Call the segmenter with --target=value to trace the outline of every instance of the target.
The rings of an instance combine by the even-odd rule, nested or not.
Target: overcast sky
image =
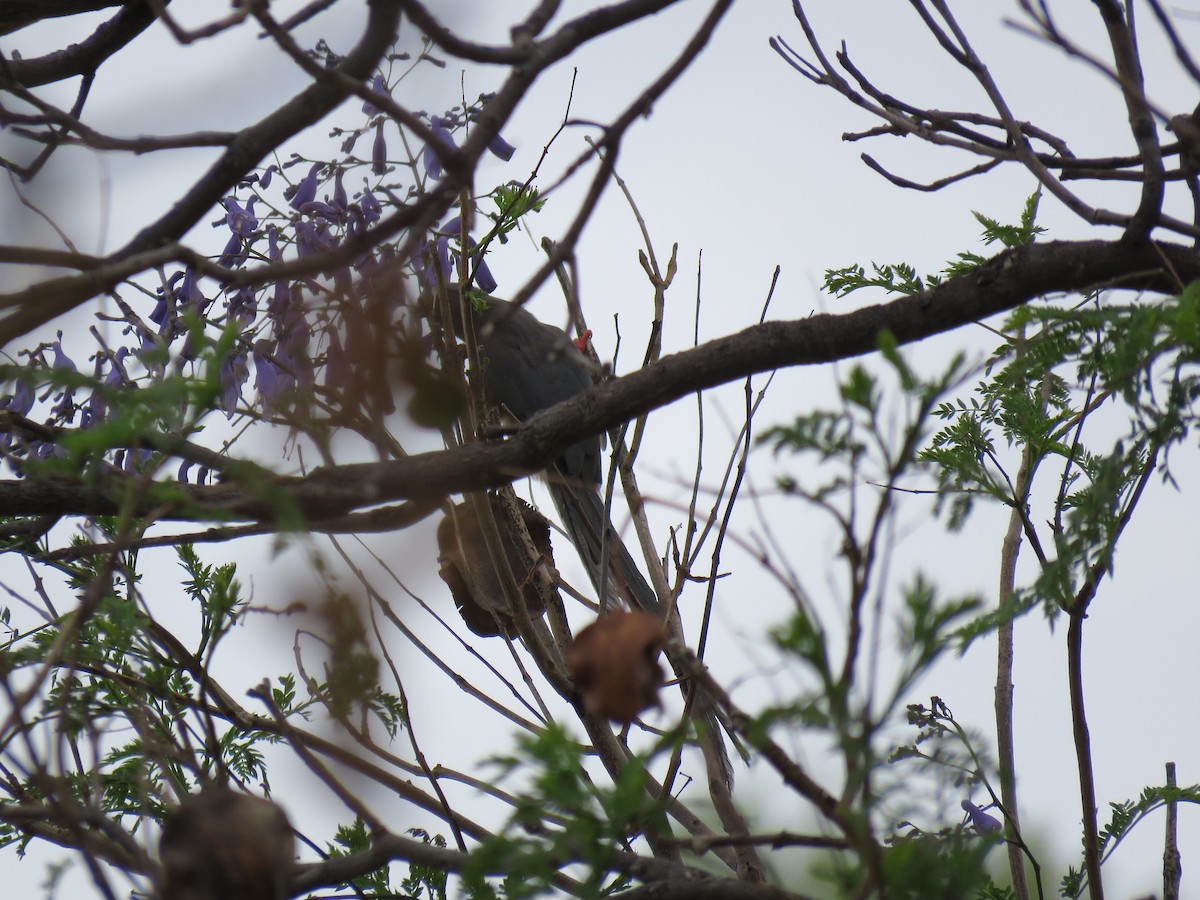
[[[1035,184],[1015,166],[929,195],[895,188],[860,162],[864,150],[904,177],[928,181],[971,164],[958,154],[905,139],[847,144],[841,135],[877,124],[837,96],[804,80],[767,47],[776,34],[801,50],[805,41],[786,0],[738,3],[705,53],[625,141],[618,166],[647,222],[660,261],[679,243],[679,274],[668,298],[667,351],[690,345],[699,255],[703,254],[701,338],[728,334],[757,320],[776,265],[782,272],[770,316],[785,319],[852,308],[817,291],[824,269],[855,263],[905,261],[934,272],[961,250],[983,251],[971,210],[1014,222]],[[1199,780],[1194,705],[1196,592],[1184,561],[1195,551],[1191,497],[1199,485],[1194,452],[1172,459],[1179,492],[1154,481],[1089,619],[1085,638],[1086,680],[1099,804],[1135,798],[1144,785],[1162,783],[1164,761],[1176,760],[1182,784]],[[155,28],[105,69],[90,109],[93,128],[118,134],[222,128],[252,122],[296,90],[303,78],[289,61],[251,33],[181,48]],[[1048,889],[1078,860],[1079,809],[1065,678],[1065,619],[1051,632],[1037,613],[1017,625],[1017,761],[1026,832],[1045,842]],[[573,119],[606,122],[670,62],[707,7],[694,2],[601,40],[540,78],[504,135],[519,151],[510,164],[486,163],[478,186],[526,176],[561,119],[576,68]],[[1118,91],[1097,74],[1003,25],[1016,3],[958,3],[964,26],[1019,119],[1034,121],[1065,137],[1078,155],[1133,152]],[[29,189],[84,252],[111,251],[171,204],[212,156],[198,151],[142,158],[65,154]],[[831,52],[844,39],[851,58],[884,90],[925,108],[988,110],[981,92],[939,49],[907,3],[852,0],[811,5],[814,24]],[[626,202],[611,189],[585,232],[578,256],[581,296],[600,356],[611,359],[617,342],[611,316],[620,314],[620,372],[641,358],[652,294],[637,261],[641,240]],[[789,601],[746,557],[732,554],[719,595],[709,663],[747,707],[781,697],[804,681],[761,653],[762,629],[786,617]],[[916,497],[903,505],[894,580],[920,567],[947,592],[976,592],[993,604],[1006,517],[1002,509],[980,510],[962,535],[947,536]],[[748,540],[762,531],[761,509],[822,609],[836,623],[838,537],[829,521],[792,502],[766,497],[760,508],[745,500],[734,530]],[[682,402],[652,418],[641,466],[657,538],[664,540],[693,464],[694,404]],[[429,760],[464,769],[509,745],[498,722],[494,747],[482,747],[473,716],[431,718],[453,688],[443,683],[414,695],[413,684],[435,684],[427,662],[397,647]],[[911,703],[939,694],[967,725],[991,739],[995,641],[984,640],[922,682]],[[266,539],[241,547],[203,549],[205,558],[240,557],[258,604],[281,607],[314,584],[297,570],[303,547],[269,560]],[[1160,891],[1162,814],[1133,834],[1104,869],[1111,897],[1132,897]],[[428,67],[404,83],[396,99],[433,112],[497,86],[501,71],[450,66],[445,72]],[[402,561],[408,587],[452,616],[445,589],[436,576],[431,523],[402,534],[371,539],[372,546]],[[804,369],[775,377],[758,429],[830,400],[833,370]],[[797,798],[775,804],[771,779],[757,771],[741,775],[757,827],[802,829],[812,822]],[[1173,113],[1192,109],[1197,91],[1160,50],[1144,53],[1151,99]],[[502,40],[509,20],[496,17],[508,4],[438,3],[442,19],[479,40]],[[909,347],[905,357],[929,375],[963,344],[980,361],[996,339],[978,328]],[[267,648],[253,627],[230,642],[229,655],[268,661],[245,673],[246,686],[291,667],[291,639]],[[731,438],[720,422],[722,410],[736,428],[742,392],[738,385],[710,401],[707,477],[715,478]],[[540,261],[535,245],[519,236],[490,259],[502,293],[516,288]],[[301,32],[302,44],[324,36],[336,50],[347,50],[360,23],[354,3],[342,3]],[[561,187],[532,224],[540,235],[559,236],[585,184],[578,178]],[[575,160],[592,128],[569,128],[552,149],[540,182],[548,186]],[[766,495],[791,463],[761,450],[752,455],[751,485]],[[1049,199],[1040,220],[1057,239],[1097,235]],[[1103,33],[1089,4],[1061,12],[1082,42],[1103,52]],[[34,217],[10,204],[2,238],[11,244],[46,234]],[[1184,808],[1180,828],[1185,871],[1200,837],[1200,820]],[[324,122],[302,137],[307,153],[333,156]],[[212,8],[200,0],[177,0],[170,9],[197,22]],[[546,320],[562,322],[553,291],[545,290],[533,306]],[[0,40],[0,49],[34,56],[36,34]],[[224,238],[203,226],[188,240],[216,252]],[[787,740],[817,772],[824,768],[817,747]],[[430,437],[405,430],[406,445],[419,448]],[[1193,41],[1198,23],[1180,20],[1184,40]],[[57,20],[40,37],[60,45]],[[170,584],[171,551],[157,551]],[[1146,20],[1144,40],[1152,48],[1160,43]],[[567,2],[564,17],[589,4]],[[298,803],[276,782],[283,803]]]

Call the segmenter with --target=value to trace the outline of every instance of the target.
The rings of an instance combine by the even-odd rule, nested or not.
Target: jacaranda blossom
[[[489,142],[488,149],[492,154],[505,161],[511,160],[516,148],[505,140],[501,135],[498,134]]]
[[[344,214],[348,207],[348,195],[343,183],[344,170],[339,168],[335,177],[335,183],[332,201],[334,206]]]
[[[362,211],[365,221],[370,224],[378,220],[381,215],[381,206],[371,191],[367,190],[363,194],[359,201],[359,205]]]
[[[289,202],[292,208],[298,209],[315,199],[318,185],[318,175],[324,164],[319,162],[313,164],[308,174],[295,188]]]
[[[75,412],[74,395],[75,387],[68,386],[63,388],[62,392],[57,396],[57,401],[50,411],[53,419],[64,422],[73,422]],[[61,331],[52,345],[52,351],[53,355],[52,368],[61,373],[77,374],[78,370],[75,364],[61,348]]]
[[[253,194],[244,208],[232,197],[227,197],[222,201],[227,211],[226,223],[233,234],[243,236],[251,234],[258,226],[258,220],[254,213],[254,206],[258,198]]]
[[[383,74],[376,74],[372,82],[371,88],[371,92],[385,96],[389,95]],[[368,116],[372,117],[379,114],[382,110],[369,101],[364,101],[362,108],[362,112]]]
[[[985,812],[980,808],[967,800],[963,800],[960,805],[966,813],[971,825],[975,828],[976,832],[982,834],[997,831],[1002,828],[1002,823],[996,818]]]
[[[431,178],[437,179],[441,177],[443,169],[439,155],[430,142],[424,149],[422,155],[422,160],[424,167]],[[447,148],[452,150],[457,148],[452,136],[445,126],[441,117],[433,116],[430,122],[431,129],[436,142]]]
[[[26,382],[20,381],[15,385],[14,393],[1,404],[12,412],[22,416],[27,416],[32,409],[36,399],[35,393]]]
[[[376,125],[376,130],[372,150],[372,172],[376,175],[384,175],[387,170],[387,146],[383,128],[386,120],[380,120]]]
[[[435,258],[442,271],[442,279],[449,278],[451,263],[449,249],[449,237],[461,237],[461,217],[455,216],[438,229],[438,236],[435,243]],[[480,289],[487,293],[493,293],[498,285],[490,270],[482,253],[476,250],[477,244],[468,235],[467,248],[471,261],[471,279]],[[461,257],[455,253],[453,262],[455,269],[459,268]]]
[[[290,386],[290,379],[273,360],[274,344],[271,340],[262,339],[254,343],[255,386],[265,411],[272,411],[277,408],[276,404],[280,394]]]
[[[222,397],[220,407],[224,412],[227,419],[231,419],[236,411],[238,403],[242,401],[242,390],[249,376],[249,371],[246,356],[246,351],[242,349],[232,349],[222,361],[219,368],[219,380],[222,387]]]

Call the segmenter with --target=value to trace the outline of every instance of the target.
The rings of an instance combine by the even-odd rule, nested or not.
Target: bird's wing
[[[494,298],[487,310],[477,314],[477,331],[484,358],[482,376],[485,391],[493,402],[504,407],[519,420],[527,419],[540,411],[576,396],[593,385],[587,362],[562,330],[541,322],[525,309]],[[565,477],[593,485],[601,482],[601,436],[592,436],[569,447],[557,467]]]

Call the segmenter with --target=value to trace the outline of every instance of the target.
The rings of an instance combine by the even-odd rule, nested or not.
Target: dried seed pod
[[[437,534],[441,578],[449,587],[457,608],[467,626],[474,634],[484,637],[506,634],[510,639],[516,636],[512,615],[494,564],[489,554],[478,519],[471,503],[459,503],[439,524]],[[533,618],[544,614],[545,605],[534,578],[523,541],[508,525],[509,520],[501,498],[493,493],[489,498],[509,564],[522,593],[528,614]],[[553,554],[548,521],[530,505],[518,499],[523,521],[541,558],[553,566]]]
[[[657,659],[665,643],[663,623],[658,617],[642,611],[620,611],[604,615],[578,633],[566,653],[566,661],[587,710],[622,724],[628,724],[647,708],[659,706],[657,692],[665,677]]]
[[[235,792],[224,785],[211,785],[182,802],[164,821],[159,847],[162,869],[161,900],[284,900],[294,865],[294,836],[286,814],[275,804],[262,798]]]

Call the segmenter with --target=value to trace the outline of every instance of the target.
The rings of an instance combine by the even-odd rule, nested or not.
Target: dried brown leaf
[[[657,692],[665,677],[658,660],[665,642],[663,623],[658,617],[643,611],[619,611],[604,615],[579,632],[566,654],[566,661],[587,711],[626,725],[646,709],[659,706]]]

